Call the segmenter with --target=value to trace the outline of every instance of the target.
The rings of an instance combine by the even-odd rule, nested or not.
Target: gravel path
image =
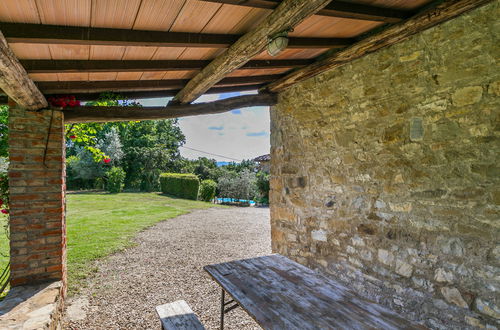
[[[184,298],[208,329],[215,329],[219,327],[219,311],[220,287],[201,269],[204,265],[267,254],[271,253],[270,238],[269,209],[265,208],[255,208],[215,208],[197,211],[162,222],[138,234],[136,241],[138,245],[111,256],[98,264],[99,270],[89,281],[88,287],[83,289],[81,293],[68,301],[65,329],[160,329],[159,321],[155,311],[155,306]],[[243,311],[239,308],[226,315],[225,329],[260,329],[256,323]]]

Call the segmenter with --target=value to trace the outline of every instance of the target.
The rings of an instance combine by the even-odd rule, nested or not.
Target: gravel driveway
[[[160,329],[159,321],[154,306],[181,299],[185,300],[199,317],[208,330],[219,328],[220,287],[201,269],[204,265],[257,256],[271,253],[270,236],[269,208],[234,208],[215,208],[197,211],[162,222],[138,234],[136,241],[138,245],[111,256],[98,264],[99,270],[89,281],[88,287],[83,289],[79,294],[68,301],[65,329]],[[226,315],[225,329],[261,329],[242,309],[238,308]]]

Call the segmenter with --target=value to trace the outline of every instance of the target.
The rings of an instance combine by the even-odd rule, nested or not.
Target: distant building
[[[269,173],[270,171],[270,162],[271,158],[270,154],[266,154],[255,158],[252,160],[258,163],[259,170]]]

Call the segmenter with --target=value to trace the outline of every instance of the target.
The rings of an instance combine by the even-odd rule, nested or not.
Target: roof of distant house
[[[271,158],[270,154],[265,154],[267,155],[262,155],[255,158],[253,160],[257,162],[263,162],[270,161],[271,159]]]

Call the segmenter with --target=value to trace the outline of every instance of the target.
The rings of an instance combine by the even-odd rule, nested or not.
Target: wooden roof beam
[[[175,32],[152,31],[85,27],[16,23],[0,22],[0,29],[9,43],[26,43],[94,45],[135,46],[182,47],[227,48],[239,39],[242,35],[226,34],[210,34]],[[349,38],[314,38],[290,37],[288,48],[306,49],[311,48],[343,48],[353,43],[355,39]]]
[[[19,60],[28,73],[54,73],[77,72],[133,72],[156,71],[172,71],[195,70],[200,70],[211,62],[210,60],[114,60]],[[243,65],[242,69],[262,69],[285,68],[293,68],[305,66],[314,62],[312,59],[289,59],[285,60],[252,60]]]
[[[352,3],[343,1],[335,0],[316,13],[317,15],[334,17],[349,18],[361,20],[378,21],[389,23],[396,23],[411,16],[413,12],[388,8],[378,7],[370,5]],[[268,9],[274,9],[279,5],[280,1],[276,0],[248,0],[244,1],[240,0],[201,0],[203,1],[244,6]]]
[[[87,92],[110,91],[114,91],[118,92],[123,91],[158,90],[176,89],[175,90],[182,89],[190,79],[169,79],[167,80],[121,80],[99,81],[43,81],[37,82],[37,85],[44,94],[52,94],[61,93],[65,94]],[[268,82],[274,81],[284,75],[261,75],[260,76],[228,77],[221,80],[216,86],[220,87],[226,85],[254,85],[258,83],[262,84]]]
[[[366,38],[346,49],[337,52],[310,65],[297,70],[274,82],[265,87],[265,90],[273,92],[279,92],[299,82],[315,76],[333,68],[339,67],[351,61],[359,58],[391,45],[401,42],[422,31],[454,18],[471,10],[486,4],[494,0],[448,0],[405,21],[387,28],[381,32]]]
[[[328,4],[331,0],[283,0],[273,12],[269,15],[255,28],[240,38],[233,44],[222,54],[217,57],[190,81],[174,98],[174,102],[183,103],[188,103],[193,101],[204,93],[228,74],[241,67],[253,57],[263,51],[267,45],[269,36],[272,36],[285,30],[291,29],[316,12]]]
[[[118,106],[114,107],[102,106],[95,106],[67,108],[63,110],[65,123],[98,122],[127,121],[134,120],[153,120],[173,118],[198,115],[213,114],[221,113],[237,109],[256,106],[269,106],[277,104],[277,95],[273,94],[259,94],[234,97],[211,102],[182,105],[171,105],[164,107],[124,107]]]
[[[30,78],[25,70],[19,62],[10,48],[2,33],[0,31],[0,89],[1,89],[20,106],[30,110],[37,110],[48,106],[47,102],[45,98]]]
[[[130,100],[154,98],[174,97],[181,89],[163,89],[161,90],[133,91],[128,91],[116,92],[117,95],[125,100]],[[214,87],[208,90],[205,94],[214,94],[229,93],[247,91],[256,91],[265,85],[263,84],[253,84],[249,85],[240,85],[230,86]],[[91,92],[89,93],[72,93],[70,94],[80,101],[93,101],[98,100],[101,96],[103,92]],[[0,95],[0,104],[7,104],[7,97],[3,95]],[[52,96],[57,97],[65,94],[63,93],[56,93],[54,94],[44,94],[47,98]]]

